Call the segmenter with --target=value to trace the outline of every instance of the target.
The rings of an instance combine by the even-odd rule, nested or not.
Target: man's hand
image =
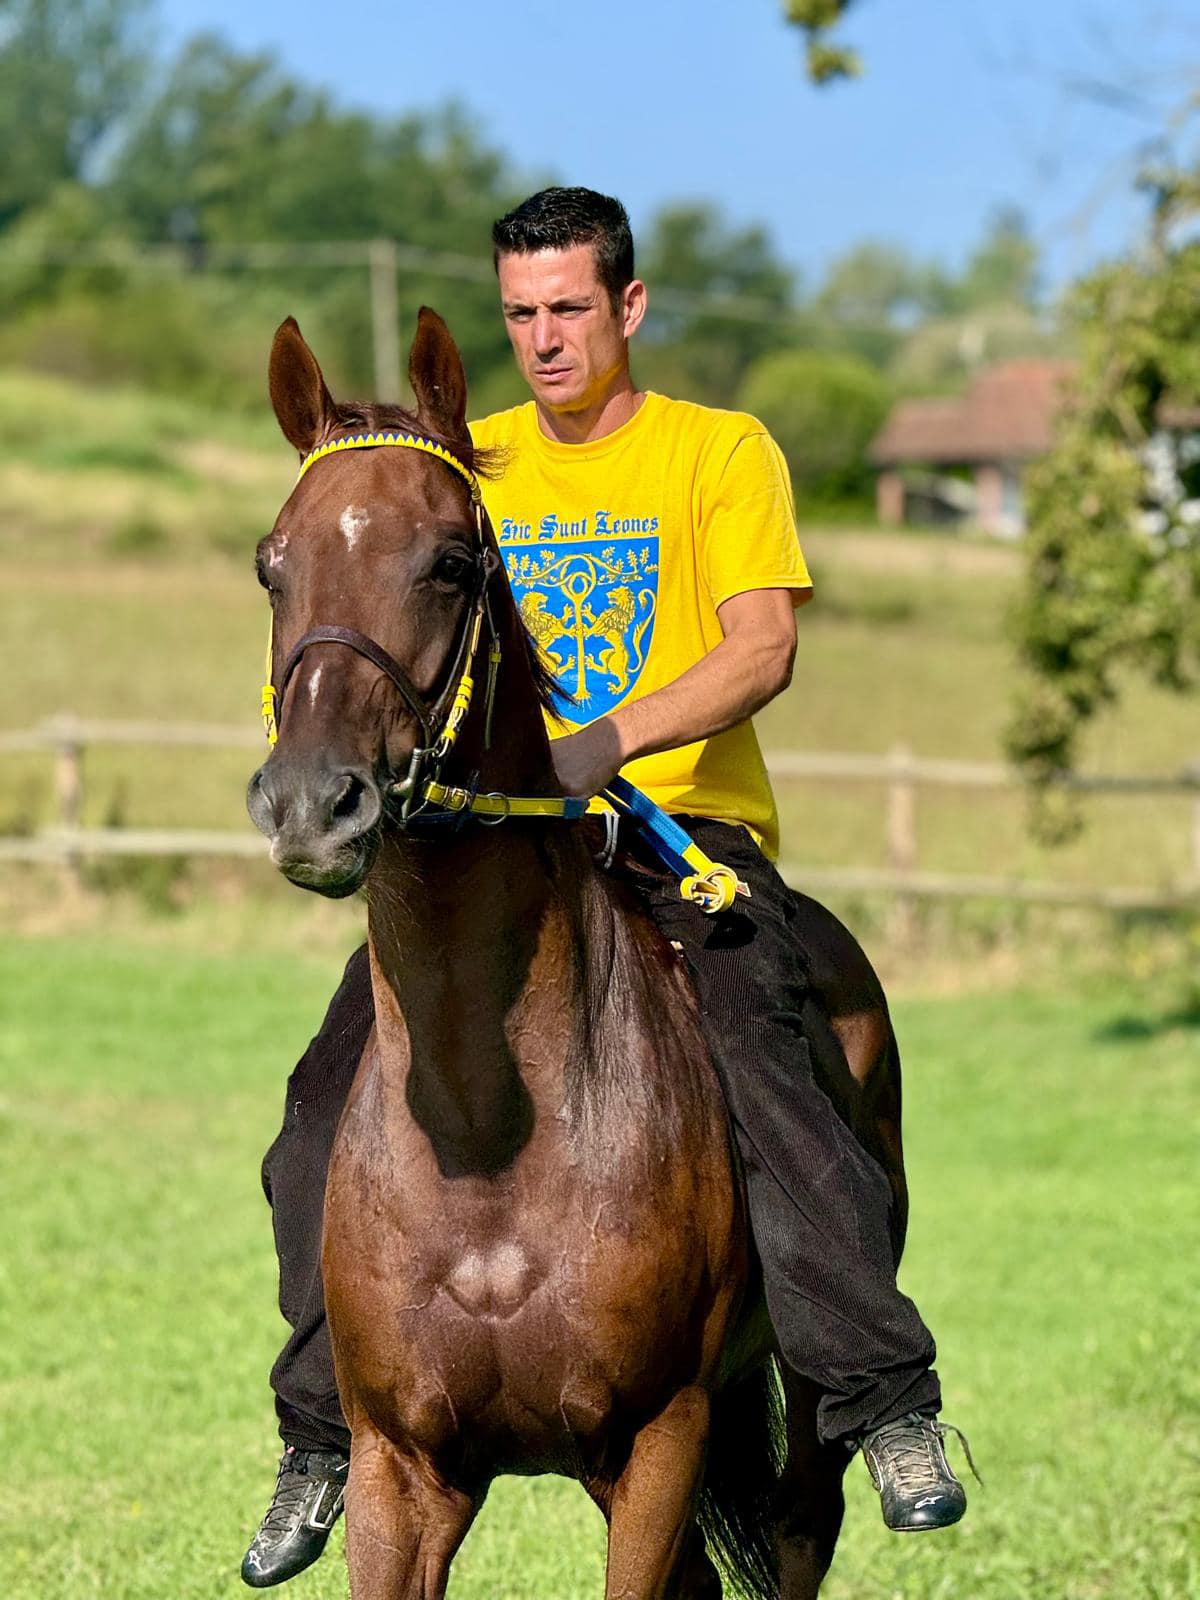
[[[617,774],[624,759],[617,730],[609,717],[602,717],[577,732],[552,741],[551,754],[556,774],[565,794],[571,797],[590,798],[604,788]]]

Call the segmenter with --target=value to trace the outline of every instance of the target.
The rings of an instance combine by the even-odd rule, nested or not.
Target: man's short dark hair
[[[593,245],[598,279],[616,308],[624,288],[634,279],[634,248],[627,211],[618,200],[583,187],[551,187],[537,192],[493,224],[494,266],[502,255],[566,249],[583,244]]]

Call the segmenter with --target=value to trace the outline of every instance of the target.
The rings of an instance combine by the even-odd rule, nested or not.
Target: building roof
[[[962,396],[902,400],[896,403],[868,452],[872,463],[882,466],[918,463],[947,465],[1030,459],[1046,452],[1052,441],[1054,421],[1063,404],[1067,384],[1075,369],[1069,361],[1028,358],[1002,362],[979,373]]]

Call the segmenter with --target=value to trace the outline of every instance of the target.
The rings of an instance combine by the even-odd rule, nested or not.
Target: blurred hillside
[[[0,44],[0,338],[0,526],[7,689],[0,725],[19,728],[55,712],[253,722],[265,613],[249,573],[250,554],[288,490],[293,464],[265,404],[265,353],[280,318],[297,314],[340,396],[377,392],[379,372],[397,368],[419,303],[437,304],[463,346],[475,416],[522,398],[496,306],[488,236],[492,219],[554,173],[519,172],[459,108],[389,119],[349,110],[291,76],[269,55],[244,55],[216,36],[193,37],[168,60],[150,47],[151,0],[16,0]],[[1194,711],[1155,686],[1126,690],[1148,637],[1155,684],[1182,687],[1162,609],[1140,604],[1141,573],[1187,617],[1187,585],[1160,582],[1137,523],[1143,474],[1129,448],[1127,417],[1149,433],[1160,393],[1194,401],[1194,271],[1171,275],[1151,256],[1078,292],[1070,337],[1044,297],[1034,246],[1018,212],[999,213],[959,270],[868,240],[805,285],[762,226],[730,226],[711,205],[683,198],[659,211],[639,240],[639,270],[651,286],[651,311],[634,351],[642,385],[762,415],[788,454],[820,599],[804,617],[796,685],[763,719],[773,747],[880,752],[901,741],[921,755],[996,760],[1019,678],[1012,615],[1023,555],[909,533],[892,539],[849,532],[871,518],[866,446],[896,395],[959,391],[983,365],[1004,356],[1062,353],[1073,338],[1093,367],[1137,388],[1097,416],[1092,432],[1129,483],[1101,520],[1076,487],[1097,472],[1070,455],[1055,478],[1103,573],[1123,543],[1135,572],[1103,590],[1122,643],[1104,683],[1082,696],[1080,662],[1097,671],[1094,568],[1053,587],[1075,634],[1054,614],[1039,635],[1045,559],[1028,567],[1021,648],[1036,671],[1065,673],[1074,716],[1097,718],[1080,753],[1085,766],[1169,772],[1195,756]],[[921,801],[920,860],[926,868],[1157,885],[1188,871],[1187,801],[1096,803],[1088,831],[1054,856],[1027,836],[1024,799],[1017,794]],[[88,822],[240,827],[245,754],[103,751],[89,757]],[[811,784],[783,797],[789,855],[808,865],[878,864],[882,849],[879,791]],[[47,763],[22,756],[0,770],[0,833],[35,828],[54,808]],[[1038,535],[1050,551],[1070,545],[1043,510]],[[1143,288],[1181,311],[1150,316]],[[1116,361],[1105,342],[1116,327],[1127,330]]]
[[[252,571],[253,550],[291,487],[295,461],[270,419],[247,420],[129,388],[85,390],[58,379],[0,370],[0,423],[12,443],[0,474],[0,559],[6,690],[0,709],[0,727],[25,728],[60,711],[93,717],[220,723],[255,730],[267,607]],[[922,756],[996,760],[1018,670],[1009,635],[1009,611],[1018,590],[1022,559],[1014,548],[925,534],[888,535],[818,527],[804,533],[818,597],[802,614],[794,685],[759,720],[765,748],[881,752],[902,741]],[[920,860],[929,871],[996,872],[1096,883],[1167,884],[1189,873],[1188,799],[1104,799],[1089,806],[1090,827],[1069,847],[1050,852],[1028,837],[1021,794],[942,791],[923,793],[919,811]],[[252,750],[97,747],[87,755],[87,825],[249,829],[241,796],[256,758]],[[884,794],[876,784],[806,782],[780,785],[787,859],[811,866],[884,865]],[[1111,770],[1173,772],[1196,753],[1193,707],[1163,692],[1133,685],[1124,705],[1101,719],[1088,738],[1087,765]],[[0,760],[0,833],[24,833],[54,820],[56,801],[50,759],[34,754]],[[29,416],[55,419],[49,432],[21,428]]]
[[[245,413],[262,412],[264,350],[283,315],[297,315],[339,393],[369,395],[380,387],[379,370],[395,372],[418,305],[431,302],[446,316],[465,353],[476,414],[523,399],[496,308],[488,239],[491,221],[538,185],[564,174],[519,172],[460,108],[387,119],[348,109],[289,75],[270,54],[243,55],[215,35],[197,35],[166,60],[151,49],[149,0],[22,0],[12,8],[0,62],[0,362],[89,384],[123,382]],[[814,511],[867,504],[870,482],[862,453],[896,393],[954,389],[987,360],[1064,347],[1039,291],[1035,253],[1018,212],[1001,213],[958,274],[880,242],[866,242],[832,265],[823,282],[808,287],[780,256],[766,227],[731,227],[711,205],[684,198],[660,211],[639,240],[638,268],[651,287],[651,314],[637,344],[637,376],[644,385],[714,404],[754,406],[785,442],[801,504]],[[397,265],[368,268],[371,240],[401,247]]]

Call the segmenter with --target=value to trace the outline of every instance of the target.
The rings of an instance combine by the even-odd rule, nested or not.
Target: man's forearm
[[[708,738],[748,719],[788,685],[795,646],[795,623],[787,592],[764,600],[762,596],[735,599],[720,615],[727,630],[724,640],[674,681],[553,743],[552,752],[556,771],[565,793],[578,796],[596,794],[625,764],[639,757],[680,747]]]
[[[726,639],[674,681],[642,699],[613,711],[605,720],[613,726],[620,765],[637,758],[680,747],[713,736],[748,719],[779,694],[790,679],[791,651],[782,652],[778,639],[756,639],[739,633]]]
[[[678,748],[709,738],[748,719],[784,689],[790,680],[796,637],[792,592],[782,589],[748,591],[730,598],[717,608],[724,639],[673,682],[552,743],[555,770],[566,794],[589,796],[599,792],[626,763],[647,755]]]

